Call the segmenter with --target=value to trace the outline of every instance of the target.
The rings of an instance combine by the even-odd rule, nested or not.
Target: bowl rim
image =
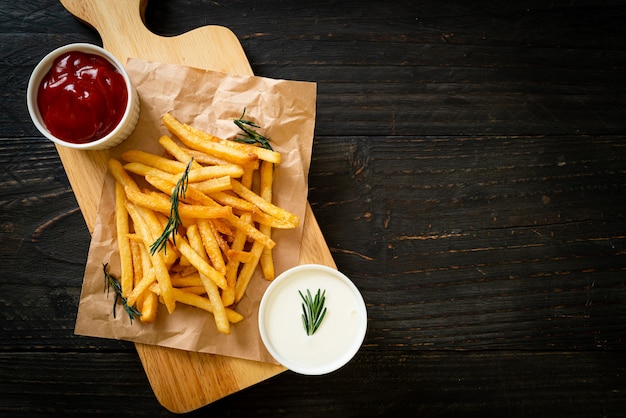
[[[134,88],[132,84],[129,76],[121,62],[111,53],[105,49],[95,44],[81,42],[79,43],[73,43],[61,46],[51,51],[43,57],[35,67],[32,72],[29,79],[27,89],[27,107],[33,123],[36,127],[46,138],[59,145],[76,149],[101,149],[104,145],[110,141],[115,140],[121,130],[124,129],[126,122],[133,112],[133,102],[137,100]],[[56,58],[65,53],[71,51],[78,51],[100,55],[114,65],[123,78],[128,92],[125,112],[120,121],[114,129],[105,136],[97,140],[85,143],[73,143],[65,141],[51,134],[46,127],[37,104],[37,94],[41,81],[48,72]]]
[[[338,270],[322,264],[303,264],[288,269],[277,276],[270,284],[263,295],[259,306],[258,317],[258,326],[263,344],[275,360],[277,360],[281,365],[294,372],[306,375],[320,375],[330,373],[337,370],[345,365],[352,360],[361,347],[365,338],[367,330],[367,309],[362,295],[354,283],[344,274]],[[363,319],[360,325],[357,335],[349,349],[343,355],[324,365],[312,367],[293,363],[275,350],[265,328],[264,320],[268,309],[268,302],[272,296],[273,292],[280,287],[282,283],[297,275],[298,272],[307,271],[321,271],[339,280],[350,289],[356,300],[359,309],[363,314]]]

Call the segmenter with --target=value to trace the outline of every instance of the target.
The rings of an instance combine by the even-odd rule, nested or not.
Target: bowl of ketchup
[[[109,52],[98,46],[85,43],[76,43],[61,47],[47,54],[35,68],[29,80],[27,94],[27,104],[31,118],[39,131],[47,138],[59,145],[76,149],[93,150],[110,148],[123,142],[134,130],[139,114],[139,99],[122,64]]]

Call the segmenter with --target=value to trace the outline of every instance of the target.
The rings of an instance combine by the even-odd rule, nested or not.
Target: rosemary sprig
[[[240,142],[250,144],[258,144],[262,147],[271,150],[273,150],[269,142],[270,138],[266,137],[251,128],[259,128],[261,127],[249,120],[243,119],[245,115],[246,109],[244,108],[243,112],[239,119],[234,119],[235,125],[240,128],[243,132],[238,135],[234,140]]]
[[[179,206],[179,200],[185,197],[188,184],[188,176],[193,162],[193,158],[191,158],[183,174],[172,191],[170,198],[170,212],[168,221],[160,237],[159,236],[150,247],[150,253],[153,255],[162,249],[166,251],[168,239],[171,235],[173,242],[174,240],[179,227],[183,224],[178,210]]]
[[[121,285],[117,277],[108,272],[107,267],[108,267],[108,263],[103,265],[105,290],[107,291],[107,298],[111,287],[112,287],[115,293],[115,296],[112,313],[114,318],[116,317],[116,306],[119,300],[128,315],[132,324],[133,319],[142,315],[140,311],[134,306],[128,306],[126,298],[122,297],[122,292]]]
[[[325,316],[327,309],[324,305],[325,301],[325,290],[321,293],[319,288],[317,292],[314,298],[313,298],[309,289],[307,289],[306,296],[300,291],[298,291],[303,301],[302,306],[303,312],[302,317],[303,325],[307,334],[308,335],[312,335],[316,332]]]

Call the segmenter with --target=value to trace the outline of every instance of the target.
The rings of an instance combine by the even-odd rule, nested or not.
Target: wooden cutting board
[[[60,0],[64,7],[77,18],[96,29],[102,38],[103,46],[124,63],[131,57],[147,60],[178,64],[239,75],[254,75],[239,41],[229,29],[218,26],[206,26],[175,37],[163,37],[155,35],[146,28],[143,18],[147,0]],[[284,368],[276,365],[224,356],[185,351],[137,343],[136,347],[143,366],[156,397],[163,406],[172,412],[181,413],[193,410],[283,372]],[[79,151],[67,148],[56,147],[90,232],[94,229],[103,180],[107,170],[108,153],[104,151]],[[309,205],[307,205],[299,264],[316,263],[336,267],[325,241]]]

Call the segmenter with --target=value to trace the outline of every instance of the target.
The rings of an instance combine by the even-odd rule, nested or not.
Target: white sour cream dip
[[[270,354],[281,364],[291,370],[303,374],[316,375],[328,373],[342,367],[356,354],[364,339],[367,326],[367,312],[362,296],[354,284],[345,275],[325,265],[309,264],[295,267],[279,275],[270,285],[266,291],[261,302],[259,312],[259,327],[262,339]],[[302,320],[302,300],[299,291],[306,295],[308,289],[314,298],[319,288],[321,293],[325,292],[325,305],[327,312],[320,326],[313,335],[307,335]]]

